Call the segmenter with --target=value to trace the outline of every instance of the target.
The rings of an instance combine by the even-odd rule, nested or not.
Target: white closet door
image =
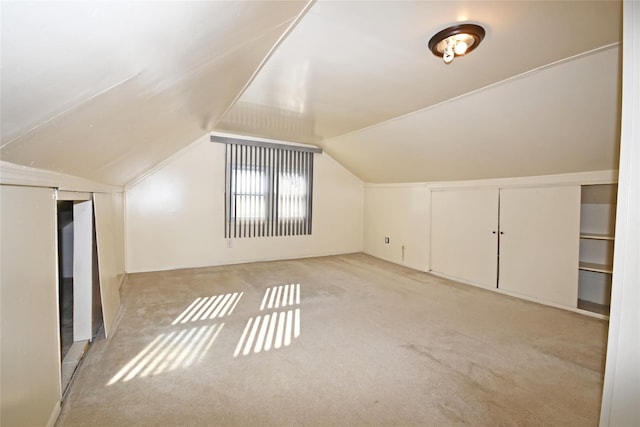
[[[497,237],[498,201],[499,193],[497,189],[463,189],[451,190],[433,191],[431,201],[431,271],[488,288],[495,288],[497,283]]]
[[[565,186],[558,187],[500,189],[500,234],[499,269],[499,288],[504,290],[554,303],[573,307],[577,306],[580,211],[580,186]]]
[[[73,204],[74,232],[73,243],[74,247],[73,256],[73,341],[92,340],[92,298],[93,270],[93,208],[91,200]]]

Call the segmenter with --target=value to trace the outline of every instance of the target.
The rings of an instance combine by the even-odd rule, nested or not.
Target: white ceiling
[[[71,174],[114,185],[124,185],[192,142],[210,129],[242,90],[260,64],[305,6],[305,2],[53,2],[2,2],[2,144],[0,154],[5,161]]]
[[[2,2],[2,141],[0,151],[1,160],[67,173],[118,186],[131,182],[208,131],[218,130],[319,145],[366,182],[410,182],[519,176],[616,168],[620,101],[619,75],[622,2],[606,1],[500,1],[324,1],[310,2],[213,1],[209,2]],[[426,43],[433,33],[460,20],[483,24],[488,34],[475,52],[446,65],[427,50]]]

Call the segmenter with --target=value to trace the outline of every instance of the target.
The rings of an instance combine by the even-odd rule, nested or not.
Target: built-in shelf
[[[579,269],[581,270],[597,272],[602,273],[607,273],[611,274],[613,270],[612,267],[613,266],[594,263],[584,262],[580,262],[579,265]]]
[[[603,240],[613,241],[614,240],[614,236],[606,234],[590,233],[582,233],[581,235],[580,233],[580,238],[584,239]]]
[[[580,309],[585,310],[603,315],[608,316],[611,308],[607,305],[600,304],[589,301],[579,299],[577,306]]]
[[[581,186],[579,259],[578,288],[578,308],[603,315],[608,315],[611,298],[612,271],[614,244],[617,186],[613,183],[586,185]]]

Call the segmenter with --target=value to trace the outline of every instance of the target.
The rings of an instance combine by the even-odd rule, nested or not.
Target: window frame
[[[240,140],[232,138],[212,136],[212,141],[225,143],[225,238],[307,235],[312,235],[313,197],[313,173],[314,153],[323,152],[314,147],[289,146],[277,144]],[[251,171],[257,171],[254,176]],[[247,204],[239,209],[243,203]]]
[[[250,181],[249,186],[249,192],[237,192],[237,186],[232,187],[232,193],[230,198],[230,202],[227,207],[230,211],[227,214],[231,221],[240,223],[250,221],[266,221],[270,203],[271,186],[268,179],[265,178],[269,175],[268,168],[267,166],[246,165],[233,165],[231,172],[237,180],[238,174],[238,167],[240,167],[242,171],[262,170],[263,178],[262,177],[264,190],[260,192],[252,191],[252,186]],[[238,215],[237,204],[238,197],[261,197],[264,201],[264,206],[262,214],[253,216]],[[230,215],[232,211],[234,214]]]

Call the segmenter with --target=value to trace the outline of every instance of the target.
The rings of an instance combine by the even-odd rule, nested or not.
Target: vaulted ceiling
[[[1,2],[1,160],[78,176],[111,185],[125,186],[207,132],[221,131],[318,145],[366,182],[409,182],[487,178],[613,169],[617,168],[620,108],[620,79],[621,1],[510,1],[317,1],[101,2]],[[427,42],[435,32],[458,21],[482,24],[487,34],[480,47],[447,65],[428,51]]]

